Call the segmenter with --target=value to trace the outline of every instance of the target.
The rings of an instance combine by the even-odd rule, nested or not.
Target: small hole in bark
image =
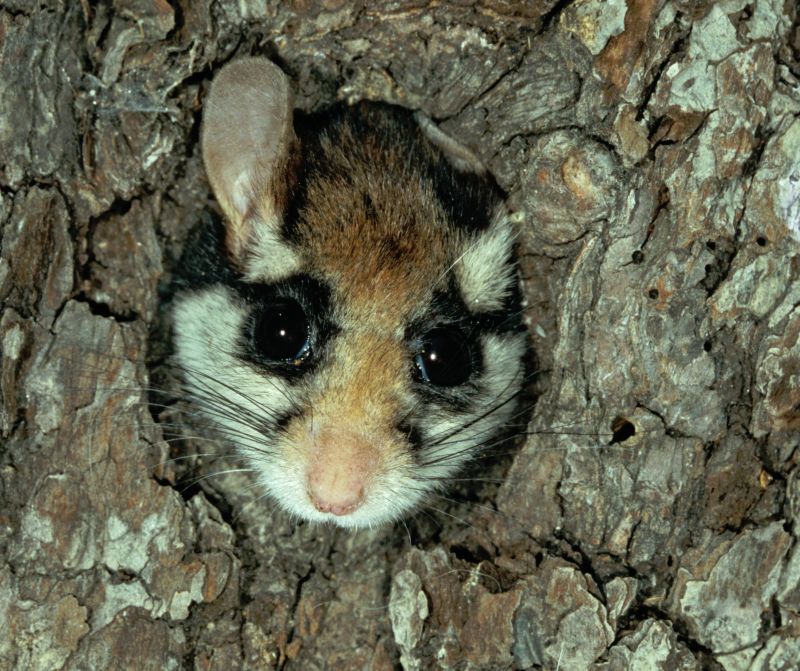
[[[654,288],[649,290],[648,294],[649,298],[654,300],[658,298],[659,296],[659,291]]]
[[[712,251],[716,249],[716,244],[714,241],[710,240],[706,242],[706,247],[710,250]]]
[[[471,547],[461,544],[456,544],[449,547],[453,555],[459,559],[472,564],[478,564],[484,561],[491,561],[492,558],[485,548],[477,545]]]
[[[761,236],[759,236],[756,240],[757,245],[763,247],[766,245],[766,241],[765,237]]]
[[[111,573],[111,584],[117,585],[130,583],[138,579],[138,576],[133,571],[121,569]]]
[[[96,300],[88,295],[84,290],[74,296],[74,300],[85,303],[93,315],[112,319],[118,322],[126,323],[135,321],[138,316],[134,311],[122,312],[121,313],[113,312],[110,306],[106,303]]]
[[[644,259],[644,254],[640,251],[642,250],[637,250],[633,252],[631,257],[634,264],[641,264]]]
[[[705,342],[704,340],[703,347],[704,351],[709,352],[712,350],[712,343],[710,340],[706,340]]]
[[[635,426],[630,421],[617,415],[612,422],[611,429],[613,433],[613,437],[609,444],[622,443],[636,434]]]

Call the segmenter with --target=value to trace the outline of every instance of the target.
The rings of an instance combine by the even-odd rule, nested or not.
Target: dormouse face
[[[527,339],[521,324],[511,225],[495,188],[483,177],[456,169],[406,110],[369,103],[293,120],[288,82],[278,68],[264,59],[248,59],[226,66],[215,79],[205,108],[202,147],[209,179],[226,218],[223,224],[205,222],[183,255],[181,288],[174,306],[176,354],[195,404],[248,461],[264,489],[287,510],[303,518],[353,527],[370,526],[401,517],[431,491],[439,489],[510,421],[522,386]]]

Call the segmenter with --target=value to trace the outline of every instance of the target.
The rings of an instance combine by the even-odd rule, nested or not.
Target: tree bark
[[[591,669],[795,669],[800,661],[800,483],[800,25],[794,0],[579,0],[446,2],[305,0],[121,0],[97,2],[0,2],[0,392],[0,668],[5,669]],[[502,483],[460,489],[403,525],[355,533],[296,523],[259,497],[243,474],[209,477],[220,465],[186,430],[174,443],[178,407],[160,405],[167,337],[166,292],[187,232],[212,204],[198,149],[199,112],[213,72],[230,59],[252,54],[269,55],[293,78],[299,107],[312,111],[339,99],[380,99],[423,111],[482,158],[519,212],[526,316],[540,368],[530,436],[512,455],[485,469]]]

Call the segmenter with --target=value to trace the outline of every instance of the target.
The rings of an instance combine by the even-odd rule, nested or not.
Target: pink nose
[[[308,479],[308,492],[312,503],[317,510],[340,516],[351,513],[360,506],[364,498],[363,478],[356,473],[344,472],[339,468],[321,469],[319,463],[310,471]]]
[[[312,503],[318,511],[330,513],[339,516],[344,516],[356,510],[361,504],[363,500],[363,496],[357,494],[352,497],[348,497],[337,502],[321,499],[316,494],[310,493]]]
[[[371,442],[361,436],[348,432],[329,431],[322,431],[316,442],[316,454],[310,464],[307,474],[307,490],[311,502],[318,511],[340,516],[347,515],[360,507],[364,503],[366,486],[376,462],[376,454]]]

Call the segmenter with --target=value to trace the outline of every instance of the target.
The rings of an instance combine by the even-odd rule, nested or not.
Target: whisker
[[[254,471],[249,468],[236,468],[234,469],[228,469],[207,474],[199,477],[188,483],[181,491],[184,493],[199,483],[210,478],[233,473],[239,473],[241,472],[250,473]]]

